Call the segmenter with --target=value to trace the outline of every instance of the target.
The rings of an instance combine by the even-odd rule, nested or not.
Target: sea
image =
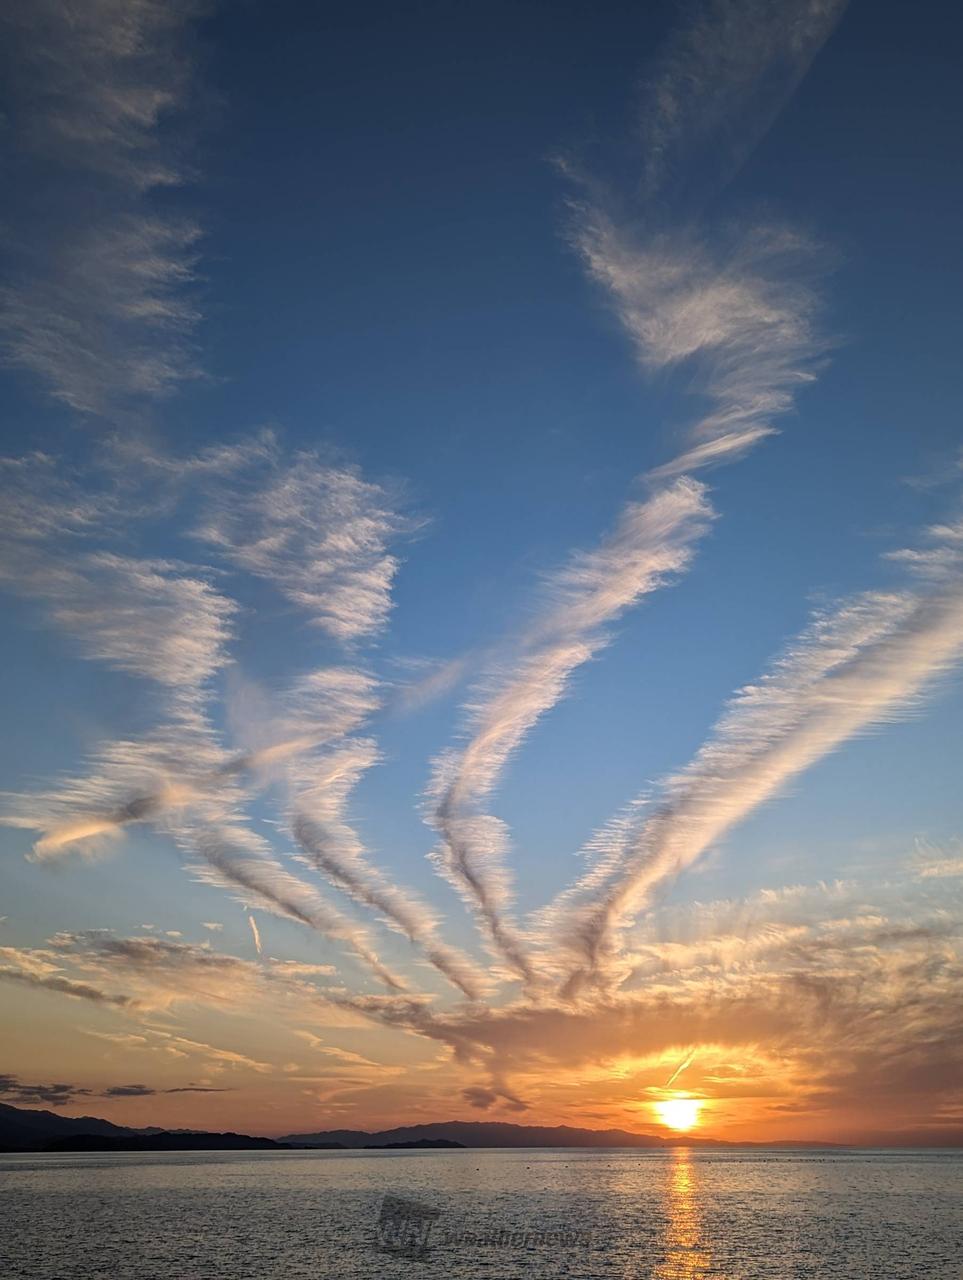
[[[446,1278],[576,1277],[585,1280],[645,1277],[801,1280],[959,1280],[963,1275],[963,1151],[905,1150],[675,1150],[547,1149],[369,1152],[251,1152],[0,1155],[0,1276],[5,1280],[251,1280]]]

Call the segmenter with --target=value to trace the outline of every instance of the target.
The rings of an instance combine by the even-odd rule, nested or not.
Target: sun
[[[676,1131],[683,1132],[690,1130],[698,1124],[701,1110],[704,1104],[701,1100],[693,1098],[679,1097],[652,1103],[653,1108],[660,1121],[668,1127]]]

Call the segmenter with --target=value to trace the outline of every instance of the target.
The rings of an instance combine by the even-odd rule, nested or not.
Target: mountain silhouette
[[[836,1144],[791,1142],[758,1144],[735,1144],[719,1140],[678,1134],[654,1135],[615,1129],[598,1130],[566,1126],[521,1125],[505,1122],[449,1121],[402,1126],[377,1132],[343,1129],[286,1135],[280,1140],[295,1147],[312,1147],[335,1143],[351,1149],[378,1147],[405,1146],[432,1141],[448,1140],[465,1147],[481,1148],[574,1147],[664,1149],[680,1145],[710,1148],[757,1145],[795,1147],[832,1146]]]
[[[49,1111],[18,1108],[0,1103],[0,1150],[61,1152],[78,1151],[225,1150],[258,1149],[284,1149],[286,1144],[267,1138],[230,1133],[212,1133],[191,1130],[172,1132],[154,1127],[139,1129],[120,1126],[96,1117],[63,1117]]]
[[[334,1150],[357,1149],[506,1148],[557,1147],[665,1149],[680,1146],[719,1149],[741,1146],[756,1146],[798,1148],[831,1147],[839,1144],[794,1142],[736,1143],[681,1134],[652,1135],[616,1129],[597,1130],[567,1126],[518,1125],[506,1122],[455,1121],[415,1124],[379,1131],[344,1129],[290,1134],[275,1140],[241,1134],[183,1130],[170,1131],[154,1127],[138,1129],[120,1126],[96,1117],[67,1118],[44,1110],[31,1110],[0,1103],[0,1149],[8,1151],[77,1151],[224,1150],[305,1148]]]

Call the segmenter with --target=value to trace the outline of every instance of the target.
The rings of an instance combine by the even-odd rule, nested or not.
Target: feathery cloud
[[[325,900],[317,891],[284,868],[265,842],[246,826],[228,821],[203,821],[188,815],[173,828],[174,838],[185,852],[204,860],[193,868],[198,879],[233,890],[247,907],[257,907],[306,925],[317,932],[344,944],[376,978],[391,990],[404,991],[407,984],[380,960],[369,938],[368,931]]]
[[[619,226],[603,210],[586,206],[580,210],[574,238],[590,275],[608,293],[646,373],[681,367],[694,369],[694,388],[712,407],[688,429],[688,445],[679,456],[651,471],[652,478],[672,476],[737,459],[774,430],[773,420],[791,410],[797,390],[814,378],[814,363],[824,346],[813,325],[818,300],[809,282],[816,251],[800,234],[774,226],[753,226],[731,237],[731,243],[712,249],[693,234],[678,233],[641,236]]]
[[[391,588],[399,561],[388,550],[390,542],[411,526],[394,511],[385,490],[349,469],[323,464],[313,452],[297,454],[289,465],[275,467],[264,483],[259,475],[257,485],[244,491],[233,485],[230,494],[212,503],[195,534],[232,564],[276,584],[279,590],[335,639],[348,644],[378,632],[385,625],[391,606]]]
[[[670,208],[731,179],[768,131],[845,11],[847,0],[787,0],[774,6],[765,0],[707,0],[694,8],[688,21],[678,27],[646,71],[639,100],[639,138],[642,163],[641,196],[646,202],[658,201]]]
[[[189,337],[199,318],[190,296],[200,230],[190,218],[163,212],[149,199],[152,188],[179,184],[186,174],[161,127],[168,116],[187,105],[192,91],[192,67],[186,44],[190,23],[206,6],[193,0],[89,0],[80,6],[63,0],[16,0],[4,10],[12,127],[7,138],[11,161],[43,166],[46,185],[59,197],[36,209],[17,201],[10,216],[15,257],[10,284],[0,294],[0,337],[6,362],[36,376],[55,399],[78,412],[125,421],[135,406],[168,394],[199,371]]]
[[[353,900],[374,910],[390,925],[423,950],[428,960],[445,978],[471,999],[478,999],[490,988],[487,979],[465,955],[444,943],[438,935],[438,916],[411,892],[392,883],[382,871],[370,862],[360,839],[345,818],[345,805],[361,774],[378,760],[376,745],[369,739],[353,739],[327,754],[307,757],[289,765],[288,777],[291,794],[289,822],[293,836],[307,861]]]
[[[574,240],[591,276],[608,291],[647,371],[696,364],[700,389],[712,407],[691,430],[689,444],[681,456],[650,474],[654,483],[682,477],[657,489],[649,503],[626,506],[616,532],[597,552],[576,558],[557,584],[561,601],[536,627],[536,641],[504,675],[496,675],[474,711],[469,745],[438,760],[430,789],[432,822],[443,837],[434,861],[473,907],[496,952],[529,984],[535,975],[521,939],[503,916],[511,889],[503,863],[508,842],[503,823],[477,809],[528,730],[562,695],[571,673],[605,642],[598,629],[685,565],[710,513],[703,490],[682,473],[737,457],[773,430],[772,419],[790,410],[796,388],[813,377],[811,364],[820,347],[811,325],[816,302],[799,269],[810,248],[795,232],[758,226],[714,252],[691,236],[632,232],[605,209],[596,195],[575,208]],[[716,110],[753,99],[768,76],[785,85],[788,64],[800,75],[843,7],[834,0],[803,0],[792,13],[762,14],[759,5],[742,0],[716,4],[678,38],[649,87],[647,178],[642,201],[652,198],[672,151],[711,133]]]
[[[662,800],[648,816],[641,809],[635,828],[610,864],[606,882],[600,886],[590,870],[585,885],[591,890],[577,906],[571,895],[552,926],[572,961],[565,992],[574,996],[587,984],[616,981],[625,974],[611,935],[636,914],[657,882],[688,867],[714,842],[808,767],[858,734],[912,712],[937,679],[963,656],[963,586],[958,582],[934,593],[869,593],[817,620],[759,684],[747,687],[735,698],[710,739],[687,768],[665,781]]]
[[[191,62],[186,46],[187,25],[209,7],[200,0],[87,0],[79,6],[66,0],[14,0],[6,7],[3,20],[10,38],[9,58],[16,113],[14,120],[25,145],[71,169],[99,173],[135,191],[181,181],[180,166],[162,143],[158,128],[164,116],[185,105],[191,90]]]
[[[123,1008],[132,1004],[131,996],[124,994],[112,994],[83,981],[77,981],[64,975],[60,964],[55,956],[47,952],[9,947],[0,947],[0,981],[6,981],[55,992],[78,999],[90,1001],[97,1004],[112,1005]]]
[[[186,380],[201,377],[189,336],[200,317],[186,290],[193,280],[199,228],[190,221],[125,213],[105,225],[77,229],[43,250],[44,270],[35,267],[33,254],[26,255],[13,285],[0,292],[0,340],[4,345],[6,362],[38,376],[56,400],[81,413],[105,415],[134,401],[156,399],[172,393]]]
[[[509,839],[501,820],[480,810],[511,757],[532,727],[562,697],[572,673],[609,642],[604,627],[688,565],[694,544],[707,528],[712,513],[703,487],[685,477],[661,489],[647,501],[627,504],[614,531],[595,550],[574,555],[566,567],[549,580],[545,603],[523,638],[520,655],[493,674],[470,713],[468,745],[449,752],[437,760],[430,789],[431,821],[443,839],[432,858],[475,911],[496,952],[516,975],[531,983],[536,977],[518,934],[504,916],[512,892],[504,861]]]
[[[237,609],[233,601],[219,594],[203,579],[188,575],[170,561],[141,560],[100,551],[82,558],[72,567],[43,567],[31,578],[19,581],[19,590],[44,597],[53,622],[78,639],[86,657],[107,662],[111,667],[150,679],[173,690],[197,691],[224,663],[230,620]]]

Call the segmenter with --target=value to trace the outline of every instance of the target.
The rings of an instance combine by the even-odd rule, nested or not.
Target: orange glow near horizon
[[[652,1106],[660,1123],[678,1132],[687,1132],[698,1125],[703,1104],[699,1099],[684,1097],[677,1097],[655,1102]]]

